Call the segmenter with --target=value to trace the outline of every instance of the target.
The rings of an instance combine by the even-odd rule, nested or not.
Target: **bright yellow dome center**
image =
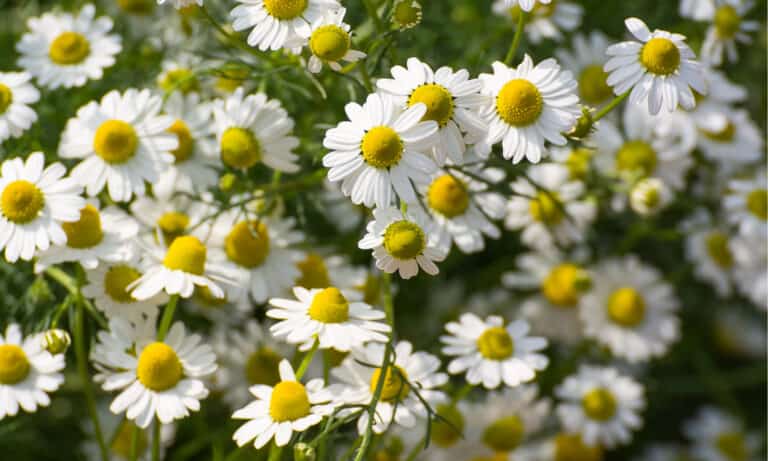
[[[585,394],[582,399],[582,406],[586,416],[593,420],[602,421],[607,421],[614,417],[616,412],[617,404],[616,400],[612,393],[606,388],[597,388]]]
[[[394,222],[387,227],[384,234],[384,246],[387,252],[396,259],[403,260],[409,260],[414,259],[422,253],[426,246],[426,238],[422,229],[415,223],[405,220]]]
[[[141,273],[132,267],[127,265],[122,264],[113,266],[106,271],[103,282],[106,294],[113,300],[120,303],[131,303],[136,301],[127,289],[129,285],[141,277]]]
[[[310,48],[313,54],[324,61],[329,61],[333,62],[338,61],[344,57],[350,48],[351,44],[349,33],[337,25],[330,24],[317,28],[312,34],[309,41]]]
[[[381,401],[392,402],[396,400],[401,401],[407,397],[410,391],[410,387],[403,378],[407,379],[407,374],[401,367],[394,365],[390,365],[387,370],[381,394]],[[372,374],[370,382],[370,391],[373,395],[378,385],[379,379],[381,379],[381,368],[376,368]]]
[[[525,435],[525,429],[523,421],[517,415],[512,415],[495,421],[485,428],[482,438],[484,444],[497,452],[508,452],[513,450],[518,447],[523,440]]]
[[[118,6],[124,11],[131,14],[140,15],[149,15],[155,10],[156,0],[117,0]]]
[[[726,125],[722,130],[718,131],[712,131],[702,130],[703,135],[710,140],[721,143],[728,143],[732,142],[735,137],[736,133],[736,126],[732,122],[728,121]]]
[[[168,131],[176,135],[178,139],[179,144],[177,149],[171,151],[171,153],[175,158],[175,164],[182,163],[190,158],[194,151],[194,140],[191,132],[187,124],[183,120],[177,119],[171,126]]]
[[[643,178],[651,175],[656,169],[658,160],[656,152],[651,145],[643,141],[637,140],[631,140],[623,144],[616,154],[616,168],[621,171],[628,172],[635,172],[641,174]]]
[[[605,73],[601,65],[596,64],[585,67],[582,71],[579,77],[578,84],[579,94],[584,102],[591,105],[597,105],[605,101],[611,97],[613,93],[611,88],[607,83],[608,74]]]
[[[714,24],[716,33],[719,38],[725,40],[733,39],[740,29],[741,23],[741,18],[734,6],[726,4],[717,8],[714,18]]]
[[[4,216],[10,221],[17,224],[24,224],[36,219],[44,207],[45,202],[43,192],[34,184],[25,180],[17,180],[9,183],[5,188],[0,199],[0,208]]]
[[[264,0],[264,6],[268,14],[280,20],[289,20],[299,17],[307,8],[308,4],[308,0]]]
[[[124,420],[120,425],[115,434],[112,438],[109,447],[111,453],[124,459],[130,459],[133,432],[136,427],[134,423],[128,420]],[[137,431],[138,439],[137,448],[136,452],[140,454],[145,453],[149,446],[148,440],[145,431]]]
[[[657,37],[648,41],[643,47],[640,56],[640,63],[651,73],[662,76],[666,76],[674,73],[678,70],[681,60],[680,52],[676,44],[667,38]]]
[[[11,104],[13,100],[13,96],[12,92],[9,87],[1,83],[0,84],[0,114],[5,113]]]
[[[708,254],[719,267],[726,269],[730,268],[734,265],[733,255],[730,249],[728,238],[723,232],[716,231],[709,234],[706,238],[706,246]]]
[[[578,302],[582,291],[590,286],[591,282],[587,273],[577,265],[569,263],[565,263],[554,267],[549,273],[543,281],[541,288],[542,292],[549,302],[560,307],[574,307]]]
[[[531,200],[529,204],[529,211],[533,219],[546,225],[551,226],[559,224],[565,216],[561,208],[563,206],[554,192],[547,193],[542,191],[537,193],[536,198]]]
[[[235,225],[225,239],[224,246],[227,257],[232,261],[244,267],[251,268],[261,265],[265,260],[269,254],[270,246],[270,239],[267,226],[261,221],[257,222],[251,221],[241,221]]]
[[[529,81],[524,79],[513,79],[506,83],[500,91],[496,99],[496,109],[501,119],[510,125],[519,127],[529,125],[537,121],[543,110],[543,99],[541,94],[537,87]]]
[[[341,323],[346,322],[349,318],[349,304],[347,300],[338,288],[334,287],[329,287],[317,293],[314,297],[309,308],[308,315],[314,320],[324,323]]]
[[[762,220],[768,220],[768,189],[755,189],[748,194],[746,199],[747,209],[755,216]]]
[[[229,127],[222,135],[220,143],[220,152],[221,158],[224,164],[233,168],[242,169],[246,169],[251,167],[261,160],[262,152],[260,143],[253,133],[248,129],[237,127]]]
[[[274,386],[269,406],[272,419],[277,422],[292,421],[302,418],[310,414],[310,404],[308,395],[305,388],[301,383],[294,381],[282,381]]]
[[[431,209],[449,218],[452,218],[464,214],[469,205],[469,195],[466,185],[451,175],[445,174],[435,179],[429,187],[427,194],[427,200]]]
[[[62,223],[62,227],[67,237],[67,246],[78,249],[90,248],[99,244],[103,238],[103,233],[99,210],[88,203],[84,208],[80,210],[80,217],[78,221]]]
[[[555,437],[554,446],[555,444],[555,452],[553,461],[602,461],[604,456],[601,446],[589,446],[584,444],[579,435],[565,434],[560,434]]]
[[[322,257],[315,253],[308,253],[305,259],[296,264],[301,274],[296,281],[296,285],[307,289],[322,288],[326,288],[330,286],[330,279],[327,267]]]
[[[749,451],[744,437],[741,433],[735,432],[728,432],[717,435],[716,442],[716,446],[719,452],[729,461],[747,461],[749,458]]]
[[[59,65],[74,65],[82,62],[90,55],[90,45],[86,37],[80,33],[68,31],[70,32],[63,32],[52,41],[49,50],[49,55],[52,61]]]
[[[174,349],[162,342],[155,342],[146,346],[141,353],[138,360],[137,372],[137,376],[140,382],[147,388],[151,390],[161,392],[172,388],[176,386],[183,376],[183,367]]]
[[[12,344],[2,344],[0,347],[0,384],[7,385],[11,385],[16,384],[26,379],[30,371],[31,365],[24,350],[19,346]]]
[[[624,327],[634,327],[640,324],[644,320],[646,307],[642,295],[633,288],[628,287],[624,287],[616,290],[609,296],[607,309],[609,318],[615,323]]]
[[[104,122],[100,125],[95,134],[93,147],[96,154],[106,162],[112,164],[123,164],[135,155],[138,144],[138,137],[134,128],[129,124],[121,120],[112,119]]]
[[[506,359],[512,356],[514,352],[514,341],[505,328],[498,326],[494,326],[486,329],[477,339],[477,346],[480,353],[485,359],[501,361]]]
[[[190,218],[185,214],[180,212],[170,211],[162,214],[156,223],[163,235],[164,241],[166,245],[170,245],[177,237],[184,235],[188,226],[189,226]]]
[[[361,149],[364,160],[370,165],[376,168],[384,169],[398,164],[402,156],[404,149],[404,145],[399,135],[392,128],[385,126],[377,126],[367,131],[362,140]]]
[[[259,348],[248,357],[245,367],[245,373],[248,383],[252,385],[259,384],[273,386],[280,381],[279,370],[279,363],[283,358],[271,348],[265,346]]]
[[[160,79],[159,85],[162,90],[166,92],[180,91],[185,94],[193,92],[199,91],[199,82],[195,74],[192,70],[184,68],[176,68],[165,72]]]
[[[437,122],[441,127],[446,125],[449,120],[453,117],[454,109],[454,100],[452,95],[446,88],[441,85],[432,83],[433,84],[424,84],[416,88],[409,97],[408,102],[409,107],[417,103],[422,103],[426,105],[427,110],[422,120],[429,120]]]
[[[173,270],[177,270],[196,275],[202,275],[204,272],[207,254],[207,248],[200,240],[193,236],[180,236],[171,243],[167,251],[162,264],[169,269]]]
[[[437,445],[444,448],[452,446],[462,437],[465,425],[465,420],[461,412],[453,405],[440,404],[436,408],[437,415],[441,418],[436,420],[432,423],[431,432],[431,440]]]

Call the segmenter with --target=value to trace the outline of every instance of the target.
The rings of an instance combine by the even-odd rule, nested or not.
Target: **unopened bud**
[[[219,188],[224,192],[229,192],[233,188],[235,184],[237,179],[235,175],[230,173],[228,173],[221,176],[219,180]]]
[[[399,0],[395,5],[393,10],[392,21],[396,27],[402,30],[409,29],[414,27],[421,23],[422,17],[422,8],[419,2],[415,0]]]
[[[308,444],[304,443],[297,443],[294,447],[294,461],[316,461],[316,450]]]
[[[655,214],[667,205],[672,197],[671,192],[664,182],[656,178],[648,178],[638,182],[633,188],[630,193],[630,205],[633,210],[640,215],[647,216]]]
[[[65,353],[71,342],[71,338],[67,331],[59,329],[50,329],[43,334],[42,343],[42,347],[50,353],[54,355]]]
[[[582,115],[577,120],[574,126],[568,134],[569,137],[576,139],[584,139],[588,137],[593,133],[594,123],[590,109],[586,107],[582,107]]]

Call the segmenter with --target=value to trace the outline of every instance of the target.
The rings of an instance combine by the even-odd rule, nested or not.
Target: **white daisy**
[[[195,69],[201,67],[202,61],[198,56],[185,53],[163,61],[161,65],[162,69],[157,78],[157,83],[158,87],[168,94],[179,92],[185,94],[200,92],[200,82],[195,72]]]
[[[712,285],[721,297],[728,297],[732,292],[734,280],[734,254],[731,248],[734,243],[727,229],[714,223],[712,218],[705,209],[699,209],[688,219],[681,224],[681,229],[686,236],[685,245],[686,257],[693,265],[693,270],[696,277]]]
[[[722,202],[729,223],[737,227],[741,235],[748,236],[753,236],[763,239],[768,235],[768,172],[763,168],[758,168],[756,173],[751,178],[743,179],[733,179],[728,184],[728,190]]]
[[[295,285],[309,290],[314,289],[323,289],[333,286],[341,289],[349,300],[356,301],[362,298],[361,286],[365,284],[367,274],[365,270],[360,268],[351,266],[346,257],[334,255],[324,256],[315,252],[308,252],[304,258],[295,264],[301,274],[296,278]]]
[[[607,448],[629,443],[631,439],[631,431],[639,429],[643,423],[640,414],[645,407],[644,389],[640,384],[630,377],[622,375],[614,368],[582,365],[576,374],[569,377],[554,391],[561,402],[557,407],[557,413],[561,423],[566,431],[580,434],[584,442],[589,445],[601,445]]]
[[[367,56],[364,52],[352,49],[350,26],[344,22],[345,8],[330,9],[316,21],[312,25],[312,30],[307,43],[311,56],[307,64],[308,69],[313,73],[319,73],[324,63],[332,69],[338,72],[342,70],[341,62],[354,63]],[[306,42],[306,38],[301,41]]]
[[[311,25],[320,20],[327,11],[340,8],[339,0],[237,0],[239,4],[229,13],[233,20],[232,27],[236,32],[252,28],[247,38],[247,42],[250,46],[257,47],[262,51],[271,50],[277,50],[283,47],[289,42],[299,38],[308,39],[311,34]]]
[[[765,233],[741,236],[734,241],[732,248],[735,262],[734,277],[739,292],[763,310],[768,311],[768,259],[763,251],[767,246]]]
[[[704,461],[731,461],[736,460],[757,461],[762,437],[756,433],[747,433],[743,423],[724,411],[714,407],[703,407],[695,418],[685,424],[684,431],[687,437],[692,442],[691,453],[694,458]]]
[[[582,297],[580,303],[580,313],[584,328],[585,335],[608,347],[615,356],[624,358],[631,362],[647,361],[652,358],[662,356],[680,336],[680,323],[674,312],[680,307],[672,287],[663,281],[662,276],[656,269],[644,264],[634,256],[628,256],[622,259],[611,259],[604,261],[595,268],[593,274],[593,289]]]
[[[710,17],[715,11],[715,0],[680,0],[679,13],[682,17],[701,21]]]
[[[481,84],[479,80],[469,78],[469,73],[465,68],[455,72],[450,67],[442,67],[435,71],[427,64],[416,58],[408,58],[407,67],[396,66],[391,69],[392,79],[379,79],[376,83],[378,89],[392,96],[396,104],[409,107],[419,103],[424,103],[428,109],[421,120],[437,122],[439,128],[432,154],[438,165],[443,165],[449,158],[454,165],[464,163],[464,155],[468,145],[475,144],[487,134],[487,126],[477,112],[486,102],[488,98],[480,94]]]
[[[635,41],[620,42],[609,47],[605,53],[613,57],[605,64],[604,69],[609,74],[607,82],[613,89],[615,94],[620,95],[632,90],[629,99],[630,104],[647,105],[649,113],[655,116],[663,107],[667,113],[674,111],[679,105],[686,109],[691,109],[696,105],[691,87],[700,94],[707,94],[707,88],[703,68],[695,59],[695,54],[684,42],[685,36],[660,30],[650,31],[644,22],[636,18],[627,18],[625,22],[626,27],[639,42]]]
[[[527,39],[534,44],[540,44],[545,38],[561,41],[563,37],[561,31],[571,31],[579,27],[584,11],[580,5],[568,1],[556,0],[549,3],[541,3],[534,5],[525,23],[525,31]],[[508,17],[517,25],[521,12],[519,5],[509,8],[509,0],[495,0],[491,9],[498,15]]]
[[[91,4],[86,4],[77,15],[68,13],[46,13],[41,16],[28,19],[27,24],[30,31],[24,34],[16,45],[16,49],[20,54],[17,64],[35,77],[40,85],[53,89],[61,87],[68,88],[84,86],[89,79],[98,80],[102,78],[103,70],[115,64],[115,55],[122,50],[120,35],[109,34],[113,26],[112,20],[104,16],[95,19],[95,7]]]
[[[247,169],[260,162],[273,169],[289,173],[298,171],[299,167],[295,162],[299,158],[293,151],[299,144],[299,139],[290,135],[295,123],[277,99],[269,99],[262,93],[245,95],[243,88],[239,88],[224,100],[216,100],[213,104],[214,124],[221,160],[227,166],[238,169]]]
[[[59,151],[60,157],[84,159],[71,171],[72,177],[85,187],[88,195],[95,196],[106,187],[112,200],[119,202],[129,201],[133,195],[144,196],[146,191],[145,181],[154,184],[159,180],[160,174],[176,159],[170,152],[179,147],[178,137],[169,130],[175,121],[172,117],[160,114],[162,99],[158,96],[154,96],[147,90],[129,89],[123,93],[113,90],[106,94],[99,102],[93,101],[80,108],[76,116],[68,121],[62,136]]]
[[[463,453],[468,443],[465,434],[467,427],[468,412],[472,410],[464,401],[459,401],[454,404],[450,403],[440,404],[433,408],[435,415],[430,422],[429,447],[423,447],[426,435],[425,431],[395,426],[391,428],[388,437],[390,441],[390,446],[384,448],[384,452],[390,451],[394,455],[398,444],[402,446],[402,453],[408,453],[420,444],[419,459],[427,461],[448,461],[455,460],[458,453]],[[419,420],[416,424],[416,428],[426,427],[426,420]],[[383,454],[376,454],[373,459],[392,459]]]
[[[489,131],[486,139],[477,144],[476,149],[479,155],[487,157],[493,145],[502,141],[503,157],[518,163],[525,157],[532,163],[538,163],[544,155],[546,141],[559,146],[566,145],[567,139],[561,134],[572,128],[581,114],[576,93],[577,85],[570,71],[561,71],[560,65],[553,59],[547,59],[534,66],[532,59],[526,54],[521,64],[516,68],[510,68],[500,62],[493,63],[494,74],[480,74],[479,78],[483,85],[482,93],[493,98],[490,103],[481,110],[481,114],[489,124]]]
[[[189,416],[190,411],[199,411],[201,400],[207,397],[208,391],[202,379],[216,370],[215,357],[210,346],[201,343],[202,339],[198,334],[188,335],[181,321],[174,323],[164,340],[155,340],[154,335],[154,322],[143,330],[120,318],[110,320],[109,331],[98,332],[98,340],[91,353],[91,360],[95,362],[99,371],[95,377],[105,391],[121,391],[110,406],[110,410],[117,414],[125,412],[127,418],[143,429],[148,427],[156,415],[160,423],[165,424]]]
[[[436,166],[428,155],[435,144],[435,136],[438,131],[438,124],[432,120],[422,121],[428,109],[424,103],[417,103],[405,110],[389,96],[374,93],[369,95],[362,106],[356,103],[348,103],[344,109],[350,121],[342,122],[336,127],[326,131],[323,146],[332,150],[323,157],[323,165],[328,168],[328,179],[334,182],[341,181],[341,190],[356,204],[363,204],[367,207],[387,207],[393,202],[393,190],[405,202],[411,203],[416,200],[411,180],[425,183],[428,174],[435,172]]]
[[[712,24],[708,29],[701,50],[701,59],[715,66],[723,64],[723,53],[729,62],[735,62],[739,59],[736,47],[737,42],[750,46],[752,39],[747,33],[758,31],[760,27],[759,21],[745,20],[750,9],[754,8],[754,2],[749,0],[715,0],[716,6],[712,15],[707,18]]]
[[[40,92],[29,82],[33,76],[26,72],[10,72],[6,73],[0,72],[0,144],[7,139],[20,137],[38,118],[36,112],[30,106],[40,100]]]
[[[768,336],[764,323],[755,321],[755,317],[747,312],[739,310],[734,306],[717,312],[713,328],[714,338],[719,350],[730,356],[735,357],[757,359],[764,359],[766,355],[766,346],[768,342]]]
[[[238,428],[233,437],[238,446],[243,446],[253,440],[254,447],[258,449],[263,447],[274,438],[275,445],[279,447],[287,445],[295,432],[300,433],[320,423],[324,417],[332,413],[336,405],[333,394],[324,387],[322,379],[312,379],[305,385],[299,382],[288,360],[282,360],[279,365],[280,382],[272,386],[257,384],[248,389],[256,399],[244,407],[234,412],[233,419],[250,420]]]
[[[379,400],[376,405],[372,427],[375,434],[380,434],[386,431],[392,422],[410,429],[415,426],[417,417],[423,418],[427,417],[427,411],[420,399],[416,396],[417,392],[431,407],[447,401],[446,395],[437,388],[448,382],[448,376],[438,371],[440,367],[440,359],[426,352],[413,352],[411,342],[401,341],[394,347],[394,359],[387,368]],[[344,385],[337,396],[344,404],[359,405],[370,405],[382,374],[381,366],[384,357],[385,345],[378,343],[370,343],[361,348],[352,350],[350,355],[344,360],[340,366],[331,370],[331,374]],[[357,429],[360,434],[365,433],[369,422],[369,415],[367,411],[363,411],[357,421]]]
[[[171,244],[175,238],[192,232],[196,235],[203,237],[208,233],[211,225],[207,222],[202,222],[205,217],[214,213],[212,196],[204,192],[201,201],[193,201],[187,196],[181,194],[154,198],[147,196],[135,198],[130,205],[130,212],[140,224],[142,236],[149,242],[167,245]]]
[[[594,158],[596,151],[592,144],[591,138],[587,141],[590,145],[583,145],[579,147],[572,148],[568,147],[554,147],[550,148],[551,160],[555,163],[563,164],[568,170],[570,179],[575,180],[584,181],[588,179],[590,174],[594,169]]]
[[[707,113],[695,113],[692,117],[697,123],[699,129],[698,146],[706,158],[716,163],[720,174],[727,174],[738,170],[747,165],[759,162],[764,156],[764,148],[763,137],[759,129],[746,110],[740,109],[733,109],[723,105],[706,103]]]
[[[548,5],[553,2],[551,0],[503,0],[505,6],[509,8],[513,7],[518,6],[524,11],[529,12],[533,10],[536,6],[540,5]]]
[[[47,250],[51,244],[61,245],[66,243],[67,237],[62,227],[63,223],[78,221],[80,215],[80,211],[85,205],[85,200],[80,196],[82,189],[72,178],[64,178],[67,169],[61,164],[56,162],[44,169],[44,155],[40,152],[34,152],[24,161],[20,158],[15,158],[4,161],[0,169],[0,249],[5,249],[5,259],[12,263],[19,259],[32,260],[36,250]]]
[[[405,214],[393,207],[386,208],[374,208],[373,213],[374,219],[367,224],[366,234],[358,243],[359,249],[371,249],[378,268],[388,273],[398,272],[403,279],[408,279],[418,274],[420,268],[425,272],[431,275],[435,275],[440,271],[434,263],[444,260],[446,256],[445,252],[438,247],[436,236],[432,231],[433,225],[419,209],[413,208]]]
[[[573,73],[578,83],[578,93],[581,101],[595,107],[599,106],[609,101],[613,95],[611,87],[606,83],[608,74],[602,69],[607,59],[606,50],[609,45],[608,37],[599,31],[592,31],[588,36],[578,33],[572,39],[572,51],[561,49],[556,50],[555,54],[564,67]]]
[[[698,128],[715,134],[720,133],[727,127],[729,121],[726,112],[730,110],[732,105],[744,102],[748,94],[746,88],[733,82],[722,72],[711,68],[705,68],[705,76],[709,91],[707,95],[697,95],[697,106],[689,112]]]
[[[65,357],[63,353],[54,355],[44,350],[40,334],[34,334],[24,338],[19,325],[12,323],[6,327],[4,336],[0,333],[0,420],[9,417],[15,416],[20,408],[26,412],[31,413],[35,412],[38,407],[47,407],[50,403],[49,393],[56,391],[64,381],[64,376],[61,372],[65,367]]]
[[[643,178],[633,185],[629,193],[629,203],[631,209],[641,216],[651,216],[658,213],[668,205],[674,199],[672,191],[665,182],[657,178]]]

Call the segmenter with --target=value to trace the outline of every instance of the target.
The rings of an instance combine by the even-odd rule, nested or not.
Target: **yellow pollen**
[[[322,288],[326,288],[330,286],[330,280],[327,268],[323,259],[320,255],[313,253],[309,253],[305,259],[296,264],[301,274],[296,281],[296,285],[307,289]]]
[[[514,341],[505,328],[498,326],[494,326],[486,329],[478,338],[476,342],[480,354],[486,359],[499,361],[504,360],[512,356],[514,352]]]
[[[608,300],[608,304],[607,309],[609,318],[618,325],[629,328],[637,326],[644,321],[646,308],[644,298],[633,288],[628,287],[624,287],[618,289],[612,293]]]
[[[483,443],[492,449],[496,452],[508,452],[513,450],[518,447],[523,440],[525,435],[525,429],[523,421],[517,415],[513,415],[498,419],[485,428],[482,438]]]
[[[177,270],[196,275],[202,275],[204,272],[207,253],[207,249],[201,241],[193,236],[179,236],[170,244],[162,264],[169,269],[173,270]]]
[[[244,128],[236,127],[230,127],[222,135],[220,143],[220,153],[222,161],[228,166],[239,169],[246,169],[251,167],[261,160],[262,154],[261,146],[258,140],[252,132]]]
[[[441,127],[446,125],[449,120],[453,117],[454,109],[454,100],[452,95],[446,88],[441,85],[432,83],[433,84],[424,84],[416,88],[409,97],[408,102],[409,107],[421,102],[426,105],[427,110],[422,120],[429,120],[437,122]]]
[[[340,27],[332,24],[319,27],[312,34],[309,41],[310,48],[313,54],[324,61],[329,61],[333,62],[338,61],[346,55],[351,45],[349,33]]]
[[[734,262],[732,253],[729,246],[728,237],[721,232],[716,231],[709,234],[706,238],[706,247],[709,255],[718,266],[725,269],[731,268]]]
[[[120,303],[131,303],[136,300],[126,289],[130,284],[141,277],[141,273],[132,267],[127,265],[122,264],[113,266],[106,271],[103,282],[106,294],[113,300]]]
[[[270,246],[270,239],[267,227],[263,222],[247,221],[241,221],[235,225],[225,239],[225,251],[228,258],[232,261],[244,267],[251,268],[261,265],[269,254]]]
[[[615,398],[610,391],[604,388],[597,388],[585,394],[582,399],[582,406],[585,413],[591,419],[599,421],[608,421],[615,415],[616,411],[617,403]]]
[[[657,75],[666,76],[675,73],[678,69],[680,65],[681,59],[680,51],[674,42],[666,38],[657,37],[651,39],[643,46],[640,57],[640,62],[649,72]]]
[[[728,461],[746,461],[749,457],[749,451],[743,435],[737,432],[729,432],[718,435],[716,442],[716,448],[726,457]]]
[[[34,184],[25,180],[17,180],[9,183],[4,189],[0,198],[0,209],[5,217],[10,221],[19,224],[24,224],[36,219],[44,207],[45,201],[42,191]]]
[[[579,93],[583,101],[591,105],[597,105],[605,101],[611,97],[613,93],[611,88],[607,83],[607,75],[604,71],[601,65],[596,64],[585,67],[582,71],[579,77],[578,84]]]
[[[149,15],[154,11],[156,2],[155,0],[117,0],[118,6],[125,12],[137,15]]]
[[[99,211],[94,206],[87,204],[84,208],[80,210],[80,217],[78,221],[62,223],[62,227],[67,237],[67,246],[78,249],[90,248],[99,244],[103,238],[103,233]]]
[[[49,50],[49,55],[52,61],[59,65],[74,65],[82,62],[90,55],[90,45],[86,37],[79,33],[75,32],[63,32],[52,41]]]
[[[0,114],[5,113],[11,104],[13,100],[13,96],[12,92],[9,87],[1,83],[0,84]]]
[[[175,164],[181,163],[189,159],[192,155],[194,151],[194,140],[188,126],[184,121],[177,119],[168,129],[169,132],[174,134],[177,136],[179,143],[178,148],[170,152],[175,158]]]
[[[602,448],[599,446],[589,446],[584,443],[579,435],[564,434],[560,434],[555,437],[555,452],[553,461],[602,461],[604,457]]]
[[[137,371],[137,376],[140,382],[148,389],[159,392],[167,390],[176,386],[183,376],[183,367],[174,349],[162,342],[155,342],[146,346],[141,353],[138,360]]]
[[[621,171],[639,173],[644,177],[651,175],[656,169],[658,160],[656,152],[648,143],[638,140],[634,140],[625,142],[616,154],[616,168]]]
[[[111,440],[109,447],[111,453],[125,459],[129,459],[130,457],[132,442],[132,435],[136,427],[135,424],[128,420],[124,420],[120,425]],[[137,431],[138,436],[137,453],[145,453],[149,446],[149,445],[145,431]]]
[[[364,160],[370,165],[376,168],[388,168],[395,165],[400,161],[404,149],[404,145],[400,137],[392,128],[385,126],[377,126],[367,131],[362,140],[361,145],[361,149]]]
[[[731,39],[739,32],[741,24],[741,18],[735,8],[731,5],[726,4],[721,6],[716,10],[714,18],[714,23],[716,34],[720,39],[727,40]]]
[[[746,199],[747,209],[755,216],[762,220],[768,220],[768,189],[755,189],[748,194]]]
[[[455,406],[442,404],[437,406],[436,410],[437,414],[441,419],[437,419],[433,421],[431,429],[431,440],[437,445],[444,448],[452,446],[462,437],[465,425],[465,420],[461,412]]]
[[[727,143],[732,142],[735,137],[736,131],[736,126],[732,122],[728,121],[726,125],[722,130],[714,132],[714,131],[701,130],[702,134],[707,138],[713,141],[721,143]]]
[[[162,90],[168,93],[178,90],[185,94],[199,90],[199,83],[195,74],[192,70],[184,68],[179,68],[175,69],[169,70],[163,74],[160,80],[159,85]]]
[[[426,246],[426,238],[422,229],[415,223],[405,220],[394,222],[387,227],[384,234],[384,246],[386,250],[390,255],[399,260],[411,260],[422,254]]]
[[[166,245],[170,245],[177,237],[184,235],[190,221],[189,217],[186,214],[179,212],[172,211],[163,213],[157,221],[157,225],[162,233]]]
[[[589,172],[591,159],[595,152],[586,148],[579,148],[571,151],[571,152],[565,161],[565,164],[569,171],[570,178],[582,180],[586,178]]]
[[[248,358],[245,368],[245,375],[248,383],[252,385],[259,384],[273,386],[280,381],[279,370],[279,364],[282,359],[282,357],[272,349],[268,347],[261,347],[251,354]]]
[[[416,25],[421,21],[422,13],[421,6],[417,4],[414,7],[414,2],[411,0],[400,0],[395,6],[393,14],[393,20],[397,26],[403,29],[414,27]]]
[[[407,374],[401,367],[394,365],[390,365],[387,370],[381,394],[381,400],[388,402],[401,401],[407,397],[410,391],[410,387],[407,382]],[[376,388],[381,377],[381,368],[376,368],[372,374],[370,382],[370,393],[375,393]]]
[[[301,383],[294,381],[281,381],[273,389],[269,407],[270,415],[275,422],[295,421],[310,414],[310,404],[308,395],[305,388]]]
[[[512,79],[503,86],[498,95],[496,101],[496,106],[497,112],[501,119],[510,125],[520,127],[530,125],[537,121],[543,110],[543,99],[540,92],[536,86],[529,81],[524,79]]]
[[[299,17],[307,8],[308,4],[308,0],[264,0],[264,7],[268,14],[280,20],[289,20]]]
[[[529,211],[532,217],[536,220],[550,226],[556,225],[560,223],[564,217],[563,211],[561,209],[562,206],[555,192],[545,193],[547,192],[538,192],[535,199],[531,200],[529,204]]]
[[[16,384],[26,379],[30,371],[31,366],[26,354],[22,348],[13,344],[2,344],[0,347],[0,384],[5,385],[11,385]]]
[[[329,287],[317,293],[314,297],[309,308],[308,315],[314,320],[324,323],[341,323],[346,322],[349,318],[349,305],[347,300],[338,288],[334,287]]]
[[[464,214],[469,205],[469,195],[466,185],[452,176],[445,174],[435,179],[429,187],[427,194],[427,200],[430,208],[447,217],[452,218]]]
[[[542,292],[549,302],[560,307],[573,307],[578,303],[581,292],[589,287],[591,283],[589,276],[578,266],[569,263],[565,263],[554,267],[543,281],[541,286]]]
[[[138,144],[138,137],[133,127],[129,124],[120,120],[111,119],[104,122],[100,125],[95,134],[93,147],[96,154],[106,162],[112,164],[121,164],[129,160],[135,155]]]

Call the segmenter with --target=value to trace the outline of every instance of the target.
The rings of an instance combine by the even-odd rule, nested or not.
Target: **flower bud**
[[[294,461],[315,461],[317,456],[314,448],[309,445],[305,443],[297,443],[294,447]]]
[[[67,331],[59,329],[50,329],[43,334],[42,339],[42,347],[50,353],[54,355],[65,353],[71,342],[71,338]]]
[[[633,210],[640,215],[647,216],[655,214],[667,205],[671,200],[672,194],[667,185],[657,178],[647,178],[636,183],[630,192],[630,205]]]
[[[228,173],[221,176],[219,180],[219,188],[224,192],[229,192],[233,188],[235,184],[237,179],[235,175],[230,173]]]
[[[422,8],[419,2],[415,0],[398,0],[393,8],[392,21],[396,27],[401,30],[409,29],[414,27],[421,23],[422,17]]]
[[[569,137],[576,139],[583,139],[592,134],[594,127],[594,122],[589,107],[582,107],[582,114],[576,122],[574,126],[568,134]]]

